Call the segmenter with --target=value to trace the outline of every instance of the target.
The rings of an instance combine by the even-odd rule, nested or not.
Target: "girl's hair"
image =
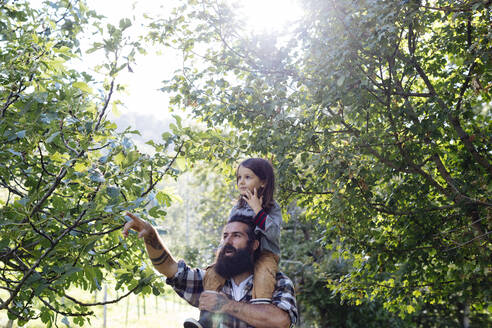
[[[265,182],[265,187],[258,190],[258,197],[263,197],[262,202],[262,207],[267,213],[273,208],[274,204],[274,199],[273,197],[275,185],[275,180],[273,168],[269,161],[261,158],[250,158],[243,161],[238,167],[236,171],[236,185],[237,183],[237,176],[239,168],[242,166],[251,170],[260,180]],[[245,200],[240,196],[238,202],[238,206],[241,207],[245,206],[247,204]]]

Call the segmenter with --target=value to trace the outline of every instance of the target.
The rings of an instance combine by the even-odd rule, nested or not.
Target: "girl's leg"
[[[225,279],[216,272],[214,268],[214,265],[211,265],[206,268],[206,272],[205,275],[203,279],[204,290],[220,291],[225,282]]]
[[[273,253],[268,251],[262,251],[259,258],[255,263],[253,283],[253,289],[252,302],[257,298],[257,302],[266,301],[264,302],[271,301],[276,281],[276,274],[278,270],[278,265],[279,257]]]

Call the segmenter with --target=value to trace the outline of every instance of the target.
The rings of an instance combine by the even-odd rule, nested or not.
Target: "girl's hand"
[[[252,192],[249,190],[247,190],[245,195],[243,195],[243,197],[248,204],[253,210],[257,215],[262,208],[262,203],[263,197],[258,197],[257,191],[255,187]]]

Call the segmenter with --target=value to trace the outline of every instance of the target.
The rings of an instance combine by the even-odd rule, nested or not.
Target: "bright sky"
[[[162,81],[170,78],[181,63],[179,55],[170,49],[159,55],[152,49],[147,49],[149,55],[137,57],[137,63],[132,66],[133,74],[125,70],[120,73],[119,81],[127,86],[128,94],[120,94],[116,96],[125,104],[119,108],[117,113],[110,113],[110,119],[115,120],[119,127],[124,129],[128,126],[138,129],[142,134],[142,140],[153,139],[157,141],[169,123],[174,121],[168,111],[168,98],[166,94],[158,90],[162,85]],[[247,28],[254,32],[271,31],[277,30],[299,15],[300,9],[296,4],[296,0],[246,0],[241,2],[242,7],[241,12],[246,16]],[[107,17],[109,23],[117,26],[120,19],[127,17],[138,21],[130,28],[135,33],[142,33],[140,25],[143,13],[152,13],[169,11],[181,1],[178,0],[87,0],[89,7],[95,9],[98,13]],[[97,59],[93,56],[85,56],[84,63],[90,66],[97,64]]]
[[[131,66],[133,73],[125,69],[118,74],[117,81],[126,86],[126,93],[114,94],[113,100],[119,99],[123,104],[118,106],[118,111],[109,113],[109,118],[117,123],[120,129],[124,129],[129,126],[140,131],[143,137],[135,137],[137,143],[141,146],[143,142],[152,139],[159,142],[161,133],[168,129],[168,124],[174,121],[168,110],[168,95],[158,90],[162,85],[162,81],[171,78],[172,74],[179,64],[179,56],[170,49],[159,55],[154,49],[147,48],[148,56],[137,55],[136,63]],[[117,26],[121,18],[129,18],[136,21],[126,32],[136,35],[144,33],[141,27],[143,13],[164,12],[172,8],[176,4],[176,0],[159,1],[155,0],[142,0],[137,2],[132,0],[87,0],[88,6],[97,12],[107,17],[107,22]],[[92,55],[85,55],[84,62],[89,68],[98,64],[98,56],[103,52],[97,52]]]
[[[242,9],[241,11],[246,18],[247,28],[253,31],[257,32],[277,30],[283,27],[300,16],[301,9],[296,0],[241,0]]]
[[[155,89],[161,87],[161,81],[170,76],[180,63],[179,58],[176,54],[168,53],[158,57],[152,49],[148,49],[149,55],[144,58],[140,57],[136,65],[133,69],[134,73],[123,78],[128,83],[130,88],[127,105],[127,110],[142,113],[158,113],[166,98],[161,95],[155,99],[156,95]],[[248,29],[256,32],[276,30],[298,17],[300,9],[294,0],[247,0],[241,2],[241,11],[247,18]],[[117,25],[120,19],[127,17],[139,19],[143,13],[167,12],[179,3],[179,0],[143,0],[139,1],[131,0],[87,0],[89,7],[93,8],[99,13],[105,15],[110,23]],[[137,33],[142,31],[136,26],[131,27]],[[145,105],[141,104],[143,100]]]

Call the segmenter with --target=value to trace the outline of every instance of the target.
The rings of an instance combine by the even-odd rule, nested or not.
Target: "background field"
[[[90,324],[83,325],[85,327],[101,327],[112,328],[127,327],[131,328],[136,327],[142,328],[151,327],[158,327],[175,328],[183,326],[183,322],[186,318],[191,317],[197,318],[199,313],[197,309],[192,307],[178,297],[174,294],[167,294],[164,296],[148,296],[144,298],[136,295],[131,295],[127,298],[122,300],[118,303],[107,305],[106,312],[106,324],[104,324],[104,306],[100,306],[92,308],[96,315],[91,320]],[[46,327],[39,319],[28,323],[23,327],[36,328]],[[8,327],[8,319],[5,311],[0,312],[0,327]],[[96,295],[98,301],[102,301],[104,296],[102,291]],[[67,327],[60,321],[64,318],[60,316],[58,322],[58,327]],[[116,295],[108,290],[108,301]],[[19,327],[16,323],[11,327]]]

